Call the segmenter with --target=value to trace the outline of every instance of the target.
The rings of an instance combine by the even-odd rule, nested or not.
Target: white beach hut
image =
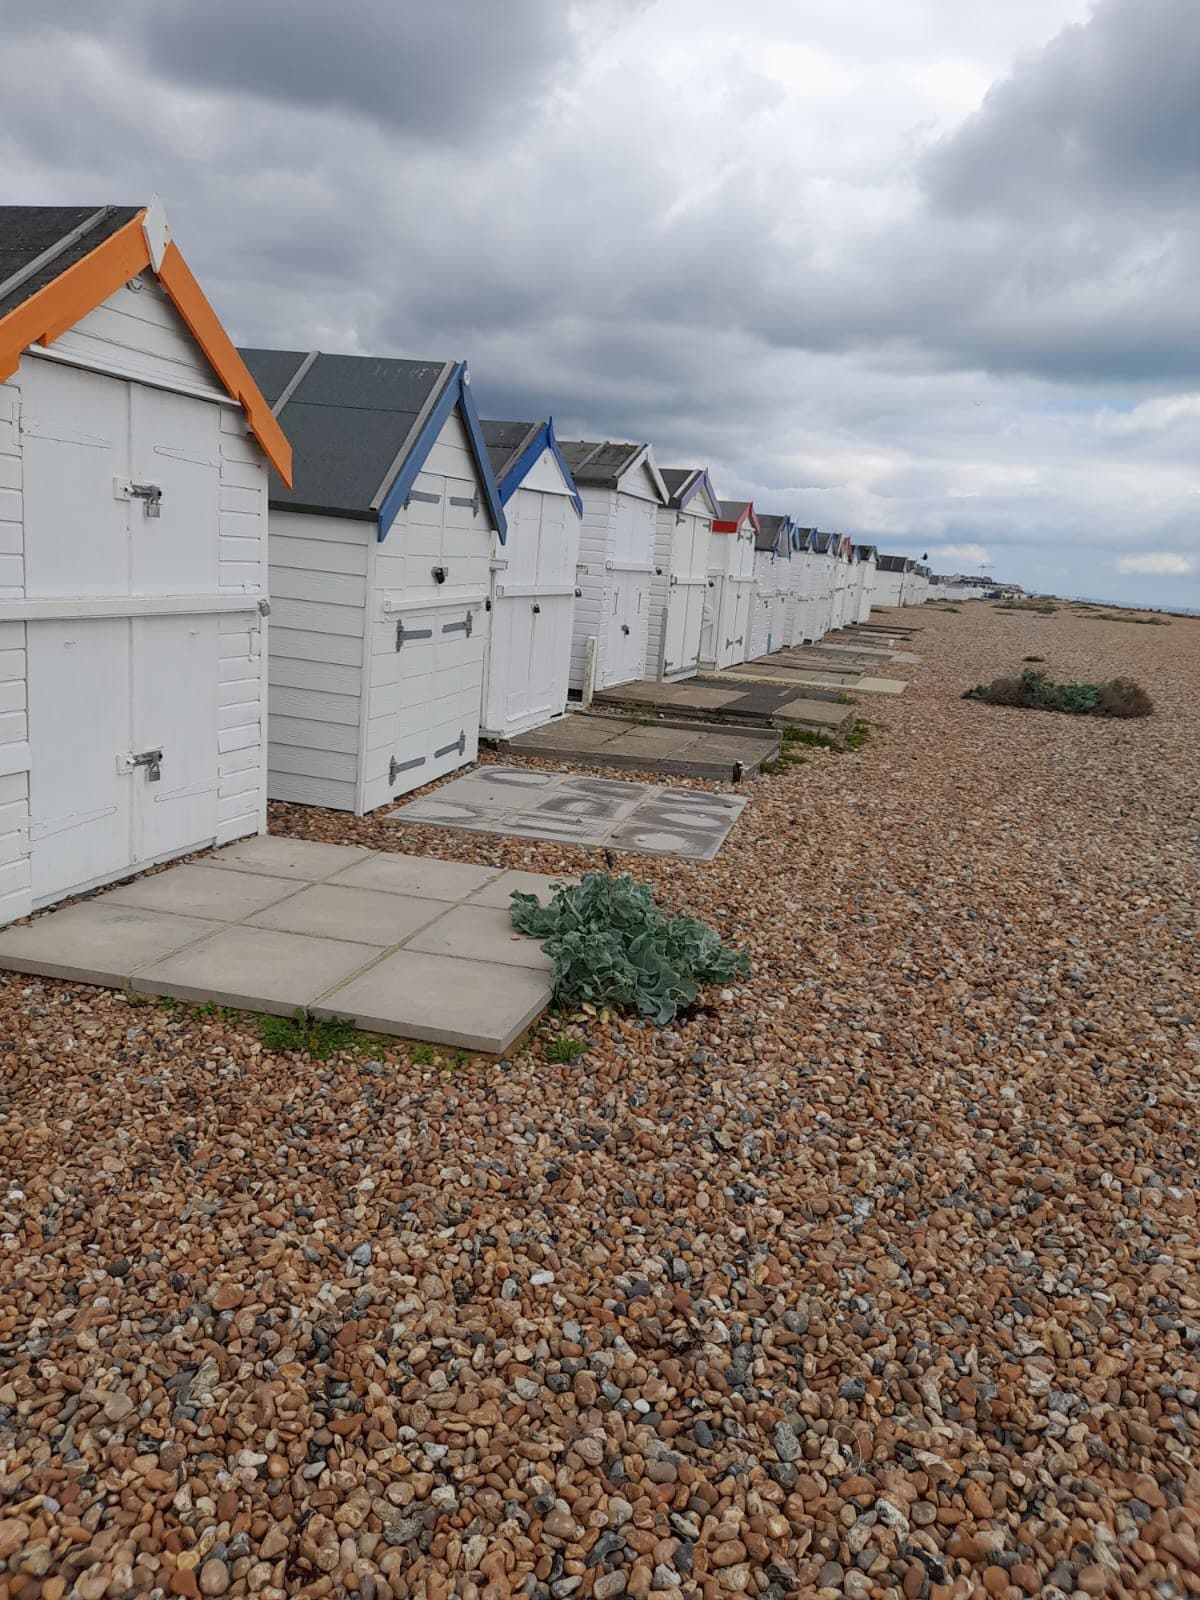
[[[587,697],[591,692],[646,678],[648,669],[651,578],[653,574],[658,510],[669,497],[648,444],[577,441],[564,441],[560,449],[583,502],[570,680],[571,691]]]
[[[294,444],[295,486],[271,478],[270,579],[273,612],[269,676],[269,792],[273,799],[365,812],[476,759],[482,699],[492,538],[505,539],[507,525],[473,401],[466,364],[257,349],[242,354]]]
[[[855,546],[856,560],[856,590],[854,612],[851,620],[857,623],[866,623],[869,619],[874,588],[877,551],[874,545],[859,544]]]
[[[720,516],[720,504],[705,469],[663,468],[661,474],[669,496],[667,504],[658,508],[650,602],[649,674],[665,682],[694,675],[699,669],[704,610],[708,584],[708,560],[713,521]]]
[[[786,631],[791,579],[791,521],[787,516],[759,513],[759,528],[755,538],[754,581],[750,636],[747,652],[747,660],[760,658],[787,644]]]
[[[701,646],[701,670],[719,670],[746,659],[751,632],[754,579],[755,541],[758,531],[758,519],[751,501],[720,501],[720,517],[713,521],[708,563],[709,583],[703,619]]]
[[[567,700],[582,503],[558,446],[552,422],[484,421],[480,424],[509,528],[505,545],[495,535],[490,566],[490,620],[485,657],[485,679],[481,730],[487,737],[507,738],[564,715]]]
[[[286,439],[171,238],[160,207],[0,207],[0,810],[0,922],[185,852],[262,831],[265,825],[263,613],[266,609],[267,459],[286,481],[292,468]]]
[[[795,645],[811,641],[814,637],[815,612],[813,560],[811,542],[815,529],[800,527],[793,522],[791,539],[792,550],[790,564],[789,583],[791,603],[788,644]]]
[[[872,596],[872,605],[882,608],[898,607],[903,604],[905,579],[914,563],[905,556],[889,554],[878,554],[876,562],[875,581]]]

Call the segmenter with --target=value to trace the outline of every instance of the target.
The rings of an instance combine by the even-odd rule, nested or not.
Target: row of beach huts
[[[704,467],[660,465],[650,444],[557,440],[552,422],[480,419],[466,364],[234,347],[183,259],[157,201],[145,208],[0,207],[0,923],[148,865],[264,830],[267,798],[365,812],[475,759],[480,737],[512,737],[617,684],[717,670],[867,619],[872,606],[919,605],[929,594],[929,567],[718,494]]]

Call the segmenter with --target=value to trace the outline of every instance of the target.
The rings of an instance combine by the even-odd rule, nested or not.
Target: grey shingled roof
[[[646,447],[645,444],[584,441],[559,441],[560,450],[577,485],[615,489],[619,487],[620,479]]]
[[[543,427],[545,423],[481,419],[480,425],[494,476],[499,484],[506,475]]]
[[[81,260],[137,216],[142,207],[94,206],[0,206],[0,317],[9,313]],[[59,250],[53,248],[78,229],[78,236]],[[44,255],[49,257],[32,271],[28,270]],[[16,275],[23,274],[17,282],[5,288]]]
[[[293,447],[294,484],[290,492],[272,471],[270,504],[291,509],[368,519],[375,516],[374,502],[407,442],[414,440],[419,419],[455,368],[440,362],[319,353],[277,415]],[[306,359],[307,353],[242,348],[241,355],[273,408]]]
[[[660,467],[660,474],[668,491],[669,496],[668,505],[677,509],[682,496],[699,474],[701,469],[693,468],[685,469]]]
[[[755,541],[755,550],[766,551],[778,550],[781,528],[784,518],[779,515],[759,513],[759,529]]]
[[[877,555],[877,566],[880,570],[889,571],[898,571],[902,572],[906,570],[910,559],[903,556],[885,555]]]
[[[750,502],[744,500],[732,501],[720,500],[721,521],[738,522],[746,512]]]

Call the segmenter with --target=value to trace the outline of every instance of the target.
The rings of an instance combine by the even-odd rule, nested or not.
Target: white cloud
[[[1196,561],[1191,557],[1172,552],[1148,552],[1117,558],[1112,564],[1116,571],[1124,574],[1150,576],[1185,576],[1196,570]]]
[[[953,565],[963,569],[991,568],[994,564],[993,558],[985,547],[976,543],[935,545],[929,548],[930,561],[940,567]]]

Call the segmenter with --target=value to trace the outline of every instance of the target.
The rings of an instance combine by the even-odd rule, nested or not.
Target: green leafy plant
[[[1045,672],[1027,665],[1018,678],[1000,678],[966,691],[963,698],[977,700],[987,704],[1062,712],[1068,714],[1123,718],[1149,716],[1153,710],[1153,702],[1145,690],[1133,680],[1121,678],[1098,684],[1083,682],[1054,683]]]
[[[629,877],[590,872],[575,885],[555,887],[546,908],[533,895],[513,893],[510,917],[515,930],[538,940],[553,962],[554,1001],[563,1008],[588,1003],[641,1012],[664,1024],[696,999],[701,983],[724,983],[749,967],[745,954],[725,947],[715,931],[690,915],[665,916],[648,888]]]
[[[1038,664],[1045,662],[1045,658],[1038,656],[1030,655],[1022,658],[1025,663]]]
[[[344,1019],[318,1019],[297,1008],[291,1017],[263,1016],[256,1019],[257,1030],[264,1048],[274,1053],[306,1053],[317,1060],[326,1060],[336,1054],[361,1050],[368,1041],[352,1023]]]
[[[561,1064],[571,1064],[586,1053],[588,1046],[584,1041],[564,1034],[554,1039],[547,1048],[546,1054],[549,1061]]]
[[[433,1050],[428,1044],[417,1044],[410,1048],[409,1055],[412,1063],[418,1065],[431,1065],[436,1057]]]

